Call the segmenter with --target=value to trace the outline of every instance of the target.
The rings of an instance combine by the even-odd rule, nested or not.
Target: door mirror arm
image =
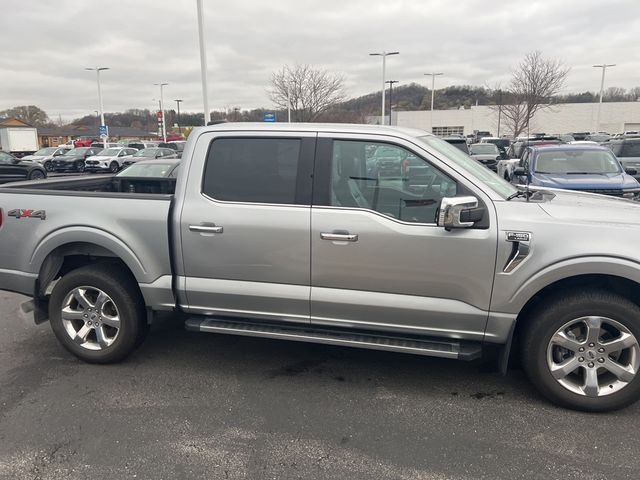
[[[479,221],[482,217],[482,209],[478,209],[478,199],[472,196],[462,196],[458,197],[446,197],[442,198],[437,219],[437,225],[444,228],[448,231],[453,229],[473,227],[476,221]]]

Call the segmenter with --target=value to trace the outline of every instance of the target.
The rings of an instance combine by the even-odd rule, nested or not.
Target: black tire
[[[109,170],[111,173],[115,173],[118,172],[119,168],[120,168],[118,163],[115,161],[113,161],[110,163]]]
[[[28,179],[31,180],[40,180],[46,178],[46,174],[43,170],[37,169],[33,169],[29,174]]]
[[[121,361],[133,352],[143,341],[148,331],[148,326],[146,319],[144,301],[135,280],[118,266],[110,264],[81,267],[72,271],[62,277],[56,284],[52,292],[49,303],[49,314],[51,326],[56,337],[68,351],[84,361],[91,363],[113,363]],[[91,287],[99,289],[108,295],[117,309],[120,319],[120,327],[117,335],[111,344],[99,350],[90,350],[74,342],[70,335],[65,328],[62,318],[63,303],[68,295],[77,287]]]
[[[547,361],[547,349],[552,337],[561,327],[575,319],[591,316],[600,316],[619,322],[640,341],[640,307],[622,296],[605,290],[589,289],[580,291],[575,290],[544,299],[532,315],[523,334],[521,351],[523,368],[531,381],[545,397],[558,405],[572,409],[590,412],[605,412],[623,408],[640,399],[640,375],[636,374],[634,378],[618,391],[604,396],[591,397],[572,392],[559,383],[551,374]]]
[[[44,169],[48,172],[52,172],[53,170],[53,164],[51,161],[47,161],[43,164]]]
[[[85,170],[85,162],[82,160],[80,160],[76,162],[75,167],[76,171],[80,173],[83,173]]]

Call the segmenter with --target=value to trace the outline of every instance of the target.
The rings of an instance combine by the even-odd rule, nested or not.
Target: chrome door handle
[[[193,232],[200,233],[219,234],[223,233],[223,226],[207,225],[189,225],[189,230]]]
[[[341,233],[324,233],[320,234],[321,239],[325,240],[334,241],[340,241],[355,242],[359,239],[357,234]]]

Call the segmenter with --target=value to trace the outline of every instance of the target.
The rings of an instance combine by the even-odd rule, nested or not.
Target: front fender
[[[583,275],[606,275],[625,278],[640,284],[640,263],[625,258],[601,256],[588,257],[584,256],[568,259],[548,266],[532,275],[515,292],[501,311],[520,312],[530,299],[544,288],[558,281]]]

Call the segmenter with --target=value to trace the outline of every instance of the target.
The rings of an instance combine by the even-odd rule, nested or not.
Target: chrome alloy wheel
[[[61,312],[62,323],[69,337],[80,346],[89,350],[101,350],[110,346],[117,338],[120,328],[120,318],[118,310],[112,299],[103,291],[94,287],[84,286],[73,289],[65,298]]]
[[[557,330],[551,338],[547,348],[547,365],[551,374],[559,384],[571,392],[589,397],[600,397],[620,391],[634,379],[640,366],[640,346],[635,336],[622,324],[609,318],[597,316],[588,316],[571,320]]]

